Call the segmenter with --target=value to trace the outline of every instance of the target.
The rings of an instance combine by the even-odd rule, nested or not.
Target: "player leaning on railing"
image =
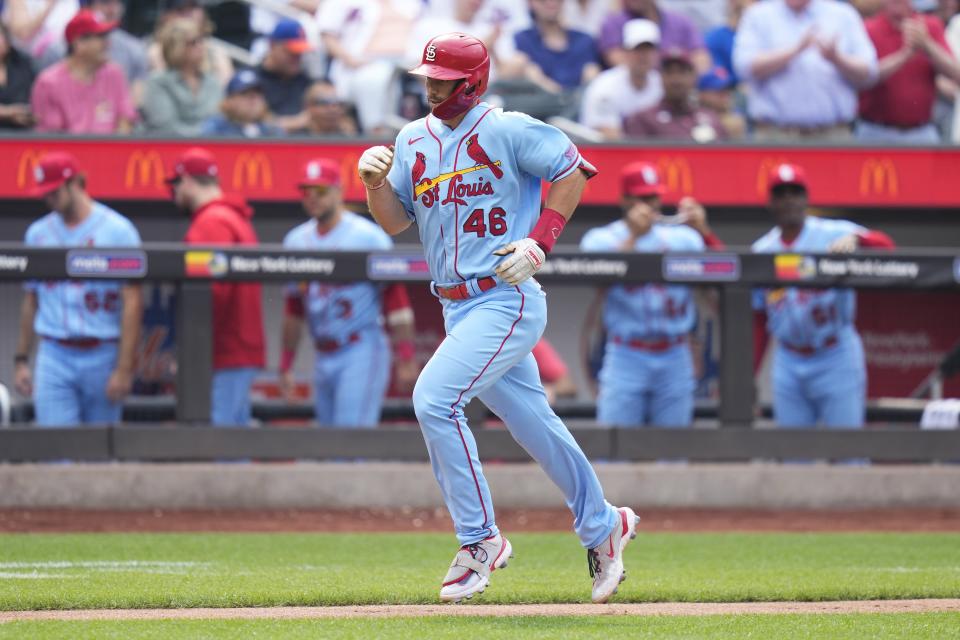
[[[411,72],[424,77],[432,114],[403,127],[393,147],[378,146],[365,150],[358,165],[373,216],[388,233],[397,235],[416,221],[433,280],[431,287],[443,306],[447,335],[419,377],[412,397],[438,482],[461,544],[441,587],[440,599],[457,602],[484,590],[494,569],[504,567],[513,548],[497,527],[491,497],[463,411],[470,399],[479,396],[561,489],[575,518],[575,529],[587,552],[595,602],[607,602],[624,577],[623,550],[635,534],[638,518],[629,507],[611,507],[586,456],[548,404],[531,351],[546,326],[546,296],[534,279],[579,201],[586,182],[596,171],[562,132],[528,116],[495,109],[479,100],[488,86],[489,58],[484,44],[469,35],[454,33],[434,37],[424,48],[421,64]],[[543,212],[540,208],[541,180],[552,182]]]

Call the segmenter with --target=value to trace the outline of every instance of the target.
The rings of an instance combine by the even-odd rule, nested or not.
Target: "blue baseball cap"
[[[227,95],[233,95],[253,89],[261,89],[261,83],[259,77],[253,70],[246,69],[235,73],[228,83],[226,90]]]
[[[298,21],[290,19],[283,19],[278,22],[270,36],[271,42],[283,43],[290,52],[297,53],[304,53],[313,49],[312,45],[308,41],[304,30],[302,26]]]
[[[733,80],[727,70],[722,67],[717,66],[701,76],[698,80],[697,89],[703,91],[717,91],[729,89],[734,85]]]

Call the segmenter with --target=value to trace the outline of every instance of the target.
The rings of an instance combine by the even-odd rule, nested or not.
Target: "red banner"
[[[857,327],[863,340],[868,376],[868,394],[870,398],[887,397],[906,397],[937,367],[944,357],[960,339],[960,328],[957,323],[960,313],[960,295],[950,292],[860,291],[858,295]],[[944,384],[945,397],[960,397],[960,378],[955,378]]]
[[[616,205],[619,200],[618,169],[628,162],[643,158],[657,164],[667,189],[666,200],[671,203],[688,194],[710,205],[763,206],[766,199],[766,176],[771,166],[784,160],[800,164],[807,169],[813,203],[822,206],[957,207],[957,188],[951,179],[960,167],[960,148],[926,149],[720,147],[668,148],[582,145],[581,152],[600,169],[600,175],[589,182],[583,200],[586,205]],[[177,156],[191,143],[131,139],[83,140],[26,138],[0,141],[0,198],[24,198],[33,181],[33,171],[40,153],[51,150],[67,150],[75,154],[88,174],[90,192],[101,199],[153,200],[170,197],[162,179]],[[340,160],[347,200],[360,201],[364,196],[355,168],[365,143],[216,141],[205,144],[218,156],[223,187],[256,201],[286,201],[299,199],[295,184],[302,165],[310,158],[323,155]]]

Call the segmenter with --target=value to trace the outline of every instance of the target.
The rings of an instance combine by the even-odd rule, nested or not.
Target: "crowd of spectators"
[[[653,138],[704,143],[730,139],[843,141],[856,139],[886,143],[960,142],[960,109],[953,109],[960,86],[960,18],[957,0],[574,0],[281,0],[299,21],[257,7],[251,12],[249,48],[239,50],[216,37],[217,29],[200,0],[165,0],[155,18],[152,33],[142,38],[124,30],[125,0],[0,0],[0,128],[7,130],[167,136],[390,136],[407,121],[427,113],[422,87],[403,71],[417,63],[426,42],[439,33],[462,30],[483,40],[492,56],[490,102],[550,121],[584,137],[600,140]]]

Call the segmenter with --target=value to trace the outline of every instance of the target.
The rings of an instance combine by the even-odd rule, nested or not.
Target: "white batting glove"
[[[532,276],[541,269],[545,261],[545,253],[535,240],[528,238],[524,238],[518,241],[512,242],[494,252],[494,255],[505,255],[509,256],[498,264],[495,270],[496,275],[503,281],[512,285],[518,285]]]
[[[859,237],[855,234],[848,234],[833,241],[828,247],[828,253],[853,253],[859,248]]]
[[[366,149],[361,156],[358,163],[358,172],[363,183],[370,188],[377,188],[381,186],[391,168],[394,157],[393,147],[380,145]]]

